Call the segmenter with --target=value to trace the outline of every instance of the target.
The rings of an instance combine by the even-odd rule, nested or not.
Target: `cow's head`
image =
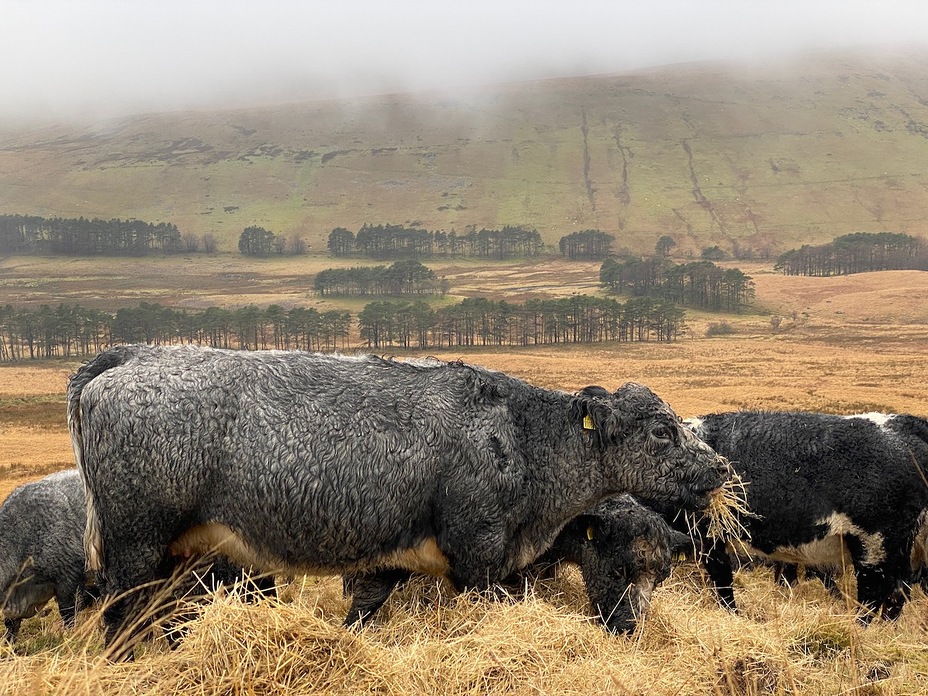
[[[607,488],[615,492],[629,492],[641,498],[672,508],[701,509],[709,504],[712,493],[721,487],[730,476],[729,465],[681,422],[670,406],[647,387],[634,383],[629,383],[612,393],[600,387],[586,387],[576,395],[573,404],[574,417],[593,447],[598,451]]]
[[[591,511],[572,520],[565,532],[572,537],[575,559],[580,565],[588,597],[595,614],[610,631],[617,633],[630,633],[649,610],[652,592],[671,573],[673,561],[692,553],[693,543],[689,537],[673,529],[657,513],[622,498],[603,502]]]

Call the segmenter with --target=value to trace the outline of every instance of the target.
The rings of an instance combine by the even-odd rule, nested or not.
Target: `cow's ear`
[[[581,542],[586,543],[592,542],[597,543],[602,539],[601,525],[596,517],[583,515],[577,518],[577,532],[582,535]]]
[[[695,557],[695,547],[692,538],[681,532],[672,529],[670,532],[670,540],[671,555],[674,562],[681,562]]]
[[[609,392],[601,387],[586,387],[575,396],[571,404],[571,417],[580,423],[583,430],[591,434],[596,434],[597,439],[602,439],[604,430],[608,427],[611,411],[607,403],[602,401],[603,397],[611,399]]]

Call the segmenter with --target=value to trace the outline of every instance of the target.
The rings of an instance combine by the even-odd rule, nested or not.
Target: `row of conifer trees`
[[[183,310],[146,302],[112,311],[90,308],[75,304],[44,305],[32,310],[8,305],[0,307],[0,362],[60,357],[90,357],[110,344],[140,342],[158,344],[190,343],[235,349],[294,349],[320,351],[355,348],[381,349],[391,347],[437,349],[464,346],[517,346],[618,341],[673,341],[683,329],[684,311],[666,301],[643,297],[621,301],[590,296],[576,296],[553,300],[531,300],[521,304],[475,298],[435,310],[425,302],[379,301],[367,304],[355,318],[348,311],[296,307],[288,310],[277,304],[262,309],[254,305],[231,310],[213,307],[202,310]]]

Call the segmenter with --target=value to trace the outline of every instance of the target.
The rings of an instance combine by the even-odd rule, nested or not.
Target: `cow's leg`
[[[862,566],[855,568],[857,581],[857,600],[867,612],[859,618],[865,623],[869,623],[880,611],[889,598],[895,586],[895,581],[886,577],[882,566]]]
[[[887,601],[883,606],[882,611],[882,618],[889,620],[896,620],[901,612],[910,595],[911,585],[905,581],[899,580]]]
[[[134,603],[131,597],[117,597],[108,602],[102,613],[104,628],[104,646],[110,651],[109,658],[117,661],[133,659],[133,653],[134,643],[126,640],[117,645],[117,639],[123,632],[127,617],[131,615],[130,608]]]
[[[774,579],[777,584],[793,587],[798,584],[798,564],[780,562],[773,562]]]
[[[827,590],[834,596],[840,598],[842,595],[835,576],[836,570],[823,567],[812,567],[807,569],[807,574],[819,579]]]
[[[702,558],[703,565],[715,589],[721,604],[726,608],[737,613],[737,607],[734,596],[733,587],[733,572],[731,562],[724,544],[720,542],[714,542]]]
[[[475,547],[470,547],[464,555],[449,553],[451,565],[448,575],[449,579],[458,591],[463,592],[474,590],[486,594],[493,594],[489,591],[511,574],[502,572],[504,556],[500,554],[481,552]]]
[[[451,490],[442,502],[441,532],[438,536],[438,545],[447,557],[449,563],[448,578],[459,592],[474,590],[484,594],[492,594],[491,590],[520,568],[513,562],[516,552],[511,548],[513,540],[504,522],[508,516],[498,499],[500,493],[485,489],[481,491],[479,482],[474,482],[472,489]],[[486,500],[486,506],[481,506],[473,502],[481,499],[481,494]]]
[[[60,615],[66,628],[70,629],[74,628],[76,612],[82,609],[84,572],[82,566],[74,572],[64,573],[62,578],[56,583],[54,592]]]
[[[857,538],[851,537],[847,540],[857,579],[857,601],[868,611],[860,619],[867,624],[877,613],[886,619],[893,620],[897,618],[907,598],[907,586],[901,581],[908,577],[908,562],[907,553],[891,553],[878,565],[868,565],[863,562],[865,554]],[[899,589],[905,586],[906,590]]]
[[[215,590],[221,578],[213,574],[212,565],[205,567],[190,563],[181,558],[173,556],[166,556],[159,567],[157,575],[163,578],[171,578],[158,609],[158,615],[164,636],[172,650],[178,648],[187,633],[187,625],[197,617],[198,613],[192,604],[208,593]]]
[[[867,614],[862,617],[863,622],[868,622],[878,613],[883,618],[889,620],[895,620],[901,612],[904,605],[908,598],[909,588],[902,578],[897,569],[883,565],[856,569],[858,592],[858,602],[867,609]]]
[[[72,629],[75,624],[77,593],[76,587],[70,586],[56,588],[56,599],[60,615],[64,624],[67,629]]]
[[[22,618],[4,618],[5,631],[5,635],[7,642],[14,643],[18,635],[22,621]]]
[[[115,537],[104,537],[103,545],[105,560],[104,591],[109,599],[103,612],[104,640],[110,658],[114,660],[131,659],[135,644],[143,637],[155,613],[153,604],[158,601],[157,588],[152,586],[153,581],[167,577],[164,572],[169,542],[152,538],[144,539],[137,536],[130,539]]]
[[[344,626],[352,626],[361,624],[373,615],[384,603],[396,585],[407,580],[411,577],[411,572],[403,569],[389,569],[381,571],[368,573],[358,573],[346,578],[343,584],[343,588],[346,594],[351,594],[352,602],[344,621]]]

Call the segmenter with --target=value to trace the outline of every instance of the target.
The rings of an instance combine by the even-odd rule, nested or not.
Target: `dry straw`
[[[738,552],[750,558],[748,544],[750,540],[750,532],[745,526],[743,520],[748,517],[758,517],[749,508],[747,502],[747,485],[725,457],[720,457],[729,471],[729,477],[721,487],[713,493],[706,509],[698,513],[686,513],[686,521],[693,539],[702,538],[703,533],[711,540],[716,540],[730,545]],[[700,520],[705,520],[705,525],[700,524]]]
[[[877,622],[866,628],[818,582],[804,581],[791,590],[776,586],[763,568],[740,573],[736,583],[741,615],[722,610],[692,564],[680,566],[655,594],[652,609],[642,626],[630,637],[612,636],[591,619],[578,571],[572,569],[528,587],[525,598],[494,600],[472,594],[455,594],[444,582],[420,578],[394,594],[370,626],[357,632],[340,626],[346,607],[338,579],[302,579],[281,588],[280,597],[249,604],[235,591],[219,594],[187,623],[187,637],[177,650],[170,650],[161,636],[137,646],[135,662],[114,664],[103,659],[97,614],[85,612],[75,634],[65,634],[55,613],[26,622],[23,643],[0,659],[0,694],[222,695],[267,694],[468,694],[707,694],[928,694],[928,663],[924,649],[928,601],[919,589],[897,623]]]

